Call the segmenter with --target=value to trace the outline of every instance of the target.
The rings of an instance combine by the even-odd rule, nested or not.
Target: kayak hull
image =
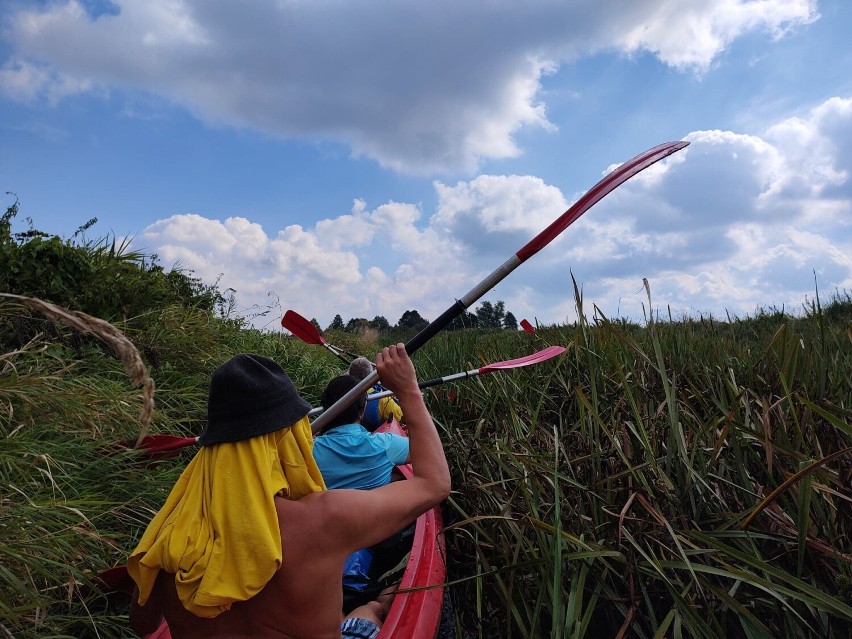
[[[446,577],[446,556],[442,512],[439,504],[417,518],[410,557],[396,595],[377,639],[435,639],[439,630]],[[380,427],[378,431],[406,434],[395,420]],[[398,467],[406,478],[414,476],[411,464]]]

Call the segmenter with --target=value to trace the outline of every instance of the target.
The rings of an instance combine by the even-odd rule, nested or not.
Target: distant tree
[[[358,333],[369,326],[369,321],[365,318],[352,318],[345,324],[344,331],[351,333]]]
[[[398,321],[397,326],[399,328],[410,328],[419,331],[426,327],[429,323],[429,321],[425,319],[415,310],[406,310]]]
[[[511,312],[507,312],[503,320],[503,329],[518,331],[518,323],[515,317]]]
[[[332,321],[327,330],[344,330],[345,326],[341,317],[339,314],[336,314]]]
[[[502,328],[505,315],[505,305],[503,301],[499,301],[494,304],[488,301],[483,301],[480,306],[476,311],[476,315],[478,319],[478,326],[482,328]]]
[[[389,330],[391,327],[387,319],[383,316],[375,316],[374,319],[369,322],[370,327],[381,332]]]
[[[503,301],[497,301],[494,306],[494,321],[496,324],[496,326],[502,328],[505,318],[505,305]]]
[[[322,330],[316,318],[312,318],[310,321],[313,326],[319,331],[321,331]]]

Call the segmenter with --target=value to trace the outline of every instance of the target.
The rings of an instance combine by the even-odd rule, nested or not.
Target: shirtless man
[[[440,439],[418,389],[415,371],[402,343],[384,349],[375,360],[382,383],[394,392],[405,410],[414,478],[369,491],[311,489],[302,497],[294,479],[290,484],[290,500],[275,495],[274,504],[280,540],[280,567],[257,589],[243,584],[226,584],[225,591],[241,593],[223,605],[225,612],[199,607],[201,617],[189,611],[180,590],[207,577],[188,568],[176,585],[175,575],[161,566],[162,536],[181,526],[177,507],[160,517],[171,503],[172,496],[154,520],[131,558],[128,567],[137,584],[146,584],[145,575],[149,574],[144,605],[140,605],[137,588],[131,610],[131,625],[141,635],[154,631],[165,615],[174,638],[300,638],[335,639],[341,636],[342,567],[350,552],[375,544],[415,520],[417,516],[444,500],[450,492],[450,475]],[[228,600],[205,593],[204,597],[195,596],[195,603],[214,604]],[[213,489],[205,512],[233,506],[220,504]],[[252,570],[234,569],[221,573],[244,581]],[[301,461],[311,473],[316,467],[309,452]],[[262,437],[278,437],[287,427],[274,433],[257,435],[248,441],[255,443]],[[249,494],[240,506],[247,513],[254,496]],[[211,384],[210,424],[208,430],[213,426],[213,384]],[[242,399],[246,411],[252,411],[252,397]],[[311,437],[306,418],[302,428]],[[236,561],[238,568],[247,560],[245,556]],[[213,449],[234,444],[212,444]],[[217,451],[223,459],[227,448]],[[173,494],[185,479],[182,475]],[[183,499],[193,498],[187,490]]]

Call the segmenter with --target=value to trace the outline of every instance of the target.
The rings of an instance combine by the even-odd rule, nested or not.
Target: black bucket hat
[[[298,393],[293,383],[281,367],[271,359],[254,354],[239,354],[215,370],[211,379],[208,401],[208,425],[198,441],[202,446],[239,441],[278,430],[298,421],[308,414],[311,407]]]

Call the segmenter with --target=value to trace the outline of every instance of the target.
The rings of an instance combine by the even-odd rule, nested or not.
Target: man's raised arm
[[[409,437],[409,457],[414,473],[414,479],[421,480],[429,486],[423,490],[433,490],[438,497],[436,503],[442,501],[449,493],[451,486],[448,466],[442,445],[417,383],[416,371],[402,343],[385,348],[378,356],[376,361],[381,383],[397,396],[405,414]]]

